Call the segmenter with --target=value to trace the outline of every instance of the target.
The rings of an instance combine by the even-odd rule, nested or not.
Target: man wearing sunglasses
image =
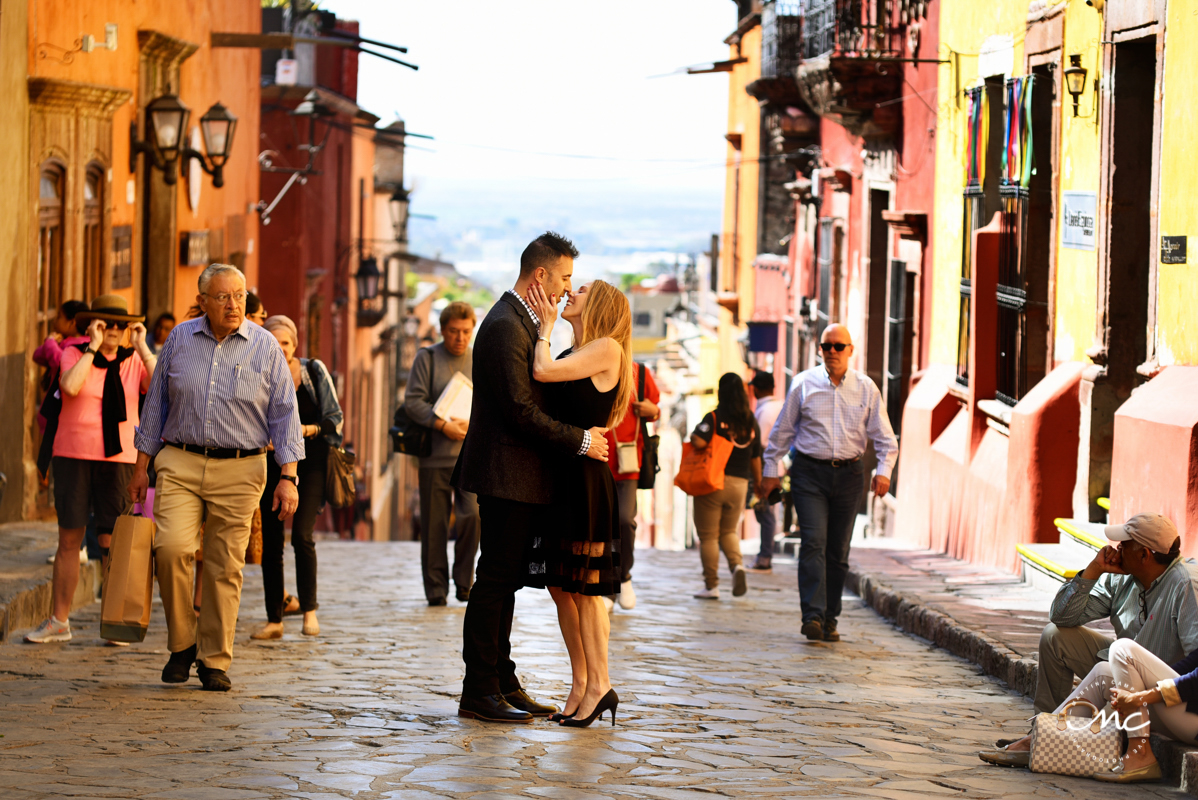
[[[849,367],[853,352],[852,338],[846,326],[832,323],[821,336],[822,365],[799,373],[793,380],[781,412],[772,429],[764,456],[761,500],[780,484],[781,459],[792,450],[791,491],[801,534],[798,579],[802,616],[801,632],[810,640],[839,641],[837,626],[853,528],[865,480],[864,453],[872,440],[878,458],[877,472],[871,483],[876,495],[886,494],[897,455],[897,442],[882,404],[880,391],[868,376]]]

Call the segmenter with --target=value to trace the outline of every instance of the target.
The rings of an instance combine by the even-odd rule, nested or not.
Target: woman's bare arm
[[[547,342],[538,339],[534,353],[533,378],[539,382],[546,383],[578,380],[612,372],[619,369],[621,351],[619,345],[612,339],[605,337],[593,341],[566,357],[554,360]]]

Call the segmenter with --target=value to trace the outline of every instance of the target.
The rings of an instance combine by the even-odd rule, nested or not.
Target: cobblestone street
[[[428,609],[421,592],[418,544],[319,543],[322,636],[304,638],[294,617],[283,641],[250,642],[247,634],[263,620],[260,569],[247,568],[230,694],[201,693],[197,678],[182,686],[161,684],[158,676],[167,654],[160,606],[146,642],[123,649],[103,647],[98,639],[98,602],[74,617],[75,640],[65,645],[30,646],[13,641],[0,646],[0,795],[9,800],[50,797],[249,798],[557,798],[645,797],[678,800],[716,796],[817,797],[1121,798],[1181,796],[1169,786],[1127,788],[984,766],[974,753],[997,738],[1020,732],[1031,704],[965,662],[897,631],[854,598],[847,599],[840,644],[809,643],[799,635],[793,562],[778,560],[773,576],[751,575],[747,597],[710,602],[690,598],[701,585],[697,552],[638,551],[636,611],[615,613],[612,626],[612,679],[621,699],[618,723],[571,731],[544,723],[502,727],[457,718],[463,603]],[[532,695],[560,703],[568,688],[568,665],[547,594],[525,590],[518,597],[514,656]]]

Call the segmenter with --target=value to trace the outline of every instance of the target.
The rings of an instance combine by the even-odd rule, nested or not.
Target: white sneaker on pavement
[[[610,615],[613,611],[615,604],[611,597],[607,596],[602,596],[602,600],[606,611]]]
[[[31,643],[49,643],[70,641],[72,637],[69,622],[62,622],[51,616],[35,630],[25,635],[25,641]]]
[[[698,599],[720,600],[720,592],[718,587],[715,588],[707,589],[695,594],[694,597]]]
[[[620,607],[625,610],[631,610],[635,608],[636,604],[636,595],[630,579],[621,584],[618,600]]]

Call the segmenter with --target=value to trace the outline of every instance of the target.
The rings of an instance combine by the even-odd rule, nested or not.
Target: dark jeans
[[[474,562],[478,548],[480,523],[477,498],[473,493],[455,489],[449,482],[454,468],[421,467],[418,471],[421,521],[423,532],[421,544],[421,562],[426,599],[430,601],[446,598],[450,573],[447,554],[447,543],[450,525],[451,509],[456,518],[454,526],[455,538],[453,580],[458,592],[469,591],[473,582]]]
[[[527,503],[480,495],[478,499],[481,519],[480,556],[463,624],[463,659],[466,667],[462,696],[470,697],[513,692],[521,688],[511,656],[510,637],[516,592],[525,586],[528,576],[528,536],[541,529],[548,506]]]
[[[771,562],[774,551],[774,543],[777,527],[777,516],[775,508],[763,499],[758,501],[754,507],[754,513],[761,530],[760,544],[758,557],[758,561]]]
[[[620,556],[622,574],[622,582],[631,580],[631,572],[633,564],[636,538],[637,493],[637,479],[616,481],[621,545]]]
[[[313,535],[316,520],[325,502],[325,467],[323,462],[306,466],[305,460],[298,463],[298,505],[292,520],[291,540],[295,556],[296,588],[301,610],[305,612],[317,610],[317,559]],[[282,471],[273,458],[273,453],[267,456],[267,481],[260,503],[263,543],[262,566],[265,601],[268,620],[275,623],[283,621],[283,572],[284,522],[278,518],[278,510],[272,510],[273,497]]]
[[[796,458],[791,470],[792,495],[801,537],[798,571],[798,583],[803,623],[815,618],[832,627],[841,613],[841,597],[848,568],[848,558],[856,514],[864,484],[865,466],[863,460],[851,465],[838,467],[812,462],[800,456]]]

